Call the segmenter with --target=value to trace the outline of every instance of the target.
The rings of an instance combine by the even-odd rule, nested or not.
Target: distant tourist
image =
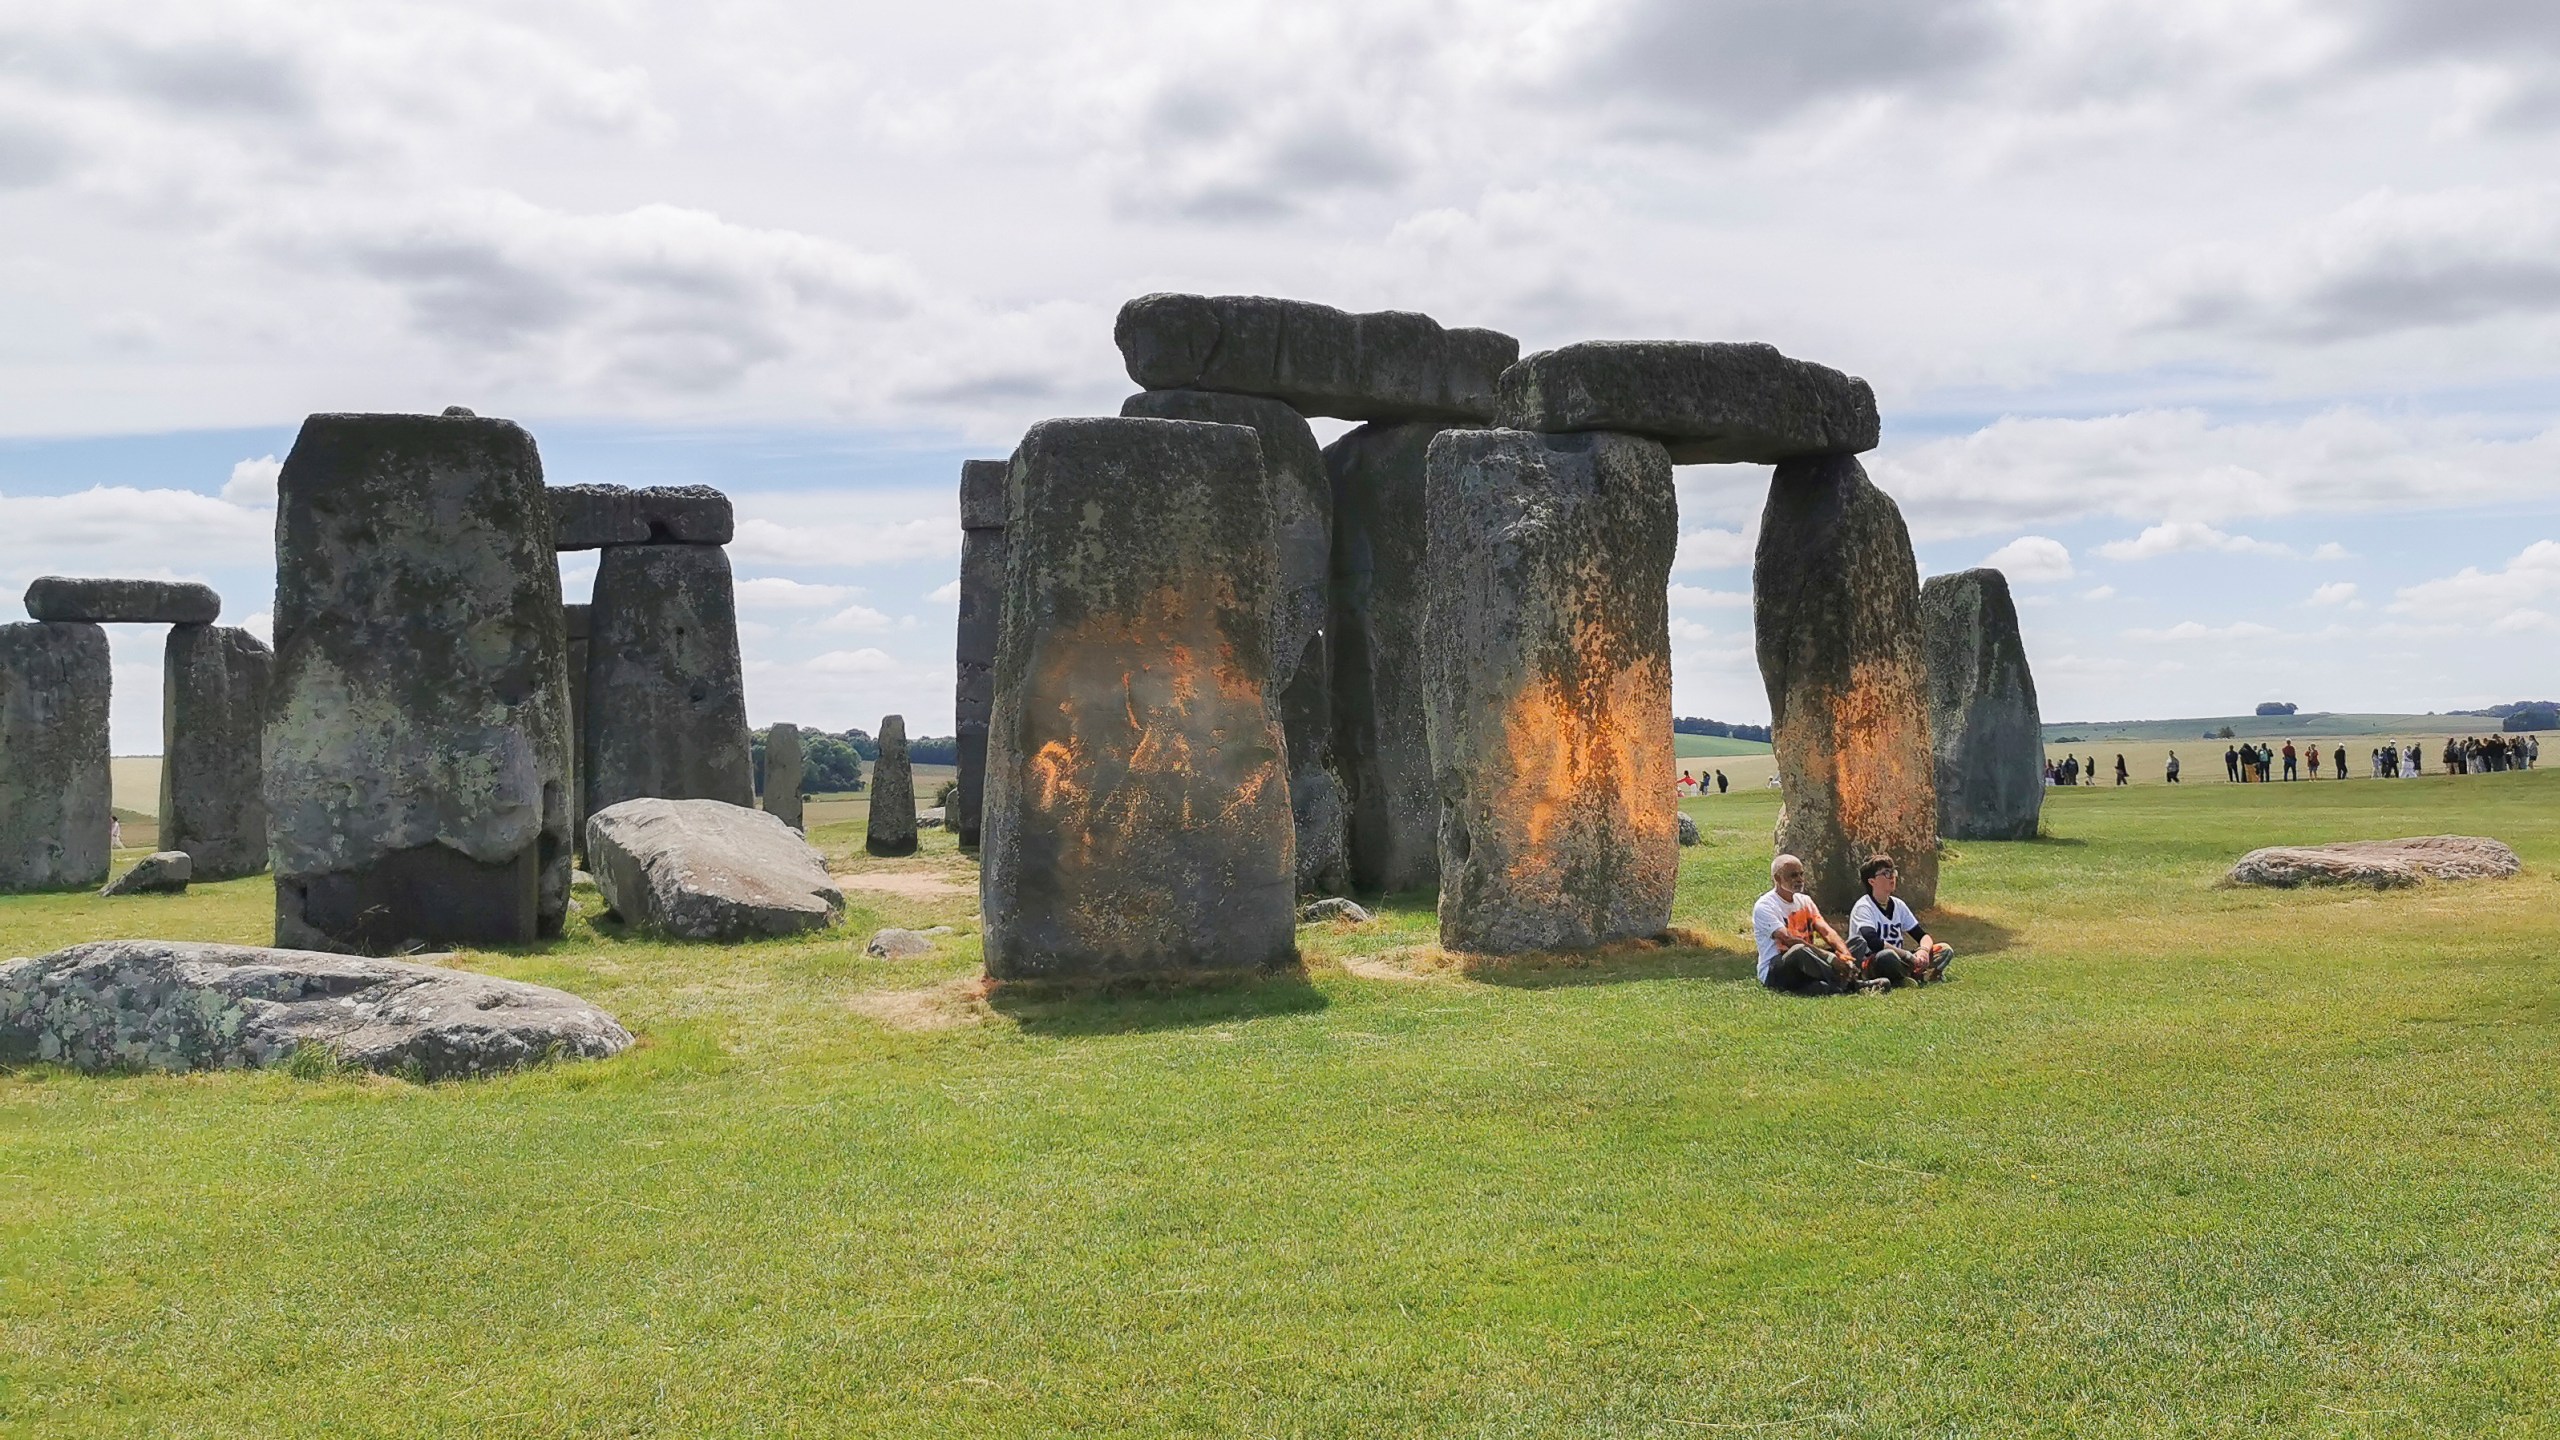
[[[2347,754],[2344,747],[2342,743],[2336,747],[2334,754],[2334,772],[2337,779],[2342,781],[2348,779]]]
[[[2168,755],[2165,771],[2165,781],[2169,784],[2180,784],[2181,763],[2175,751],[2171,750]]]
[[[2240,758],[2237,746],[2227,747],[2225,759],[2227,776],[2227,782],[2236,783],[2241,782]]]
[[[2317,745],[2307,747],[2306,760],[2308,777],[2315,782],[2320,776],[2322,761],[2322,753]]]
[[[2129,784],[2129,774],[2126,757],[2120,752],[2115,759],[2115,785],[2120,786],[2125,786]]]
[[[111,816],[110,823],[110,850],[124,848],[123,832],[120,818]]]
[[[1853,904],[1849,918],[1850,953],[1862,963],[1865,979],[1883,978],[1890,984],[1927,983],[1942,979],[1953,949],[1930,939],[1909,906],[1895,897],[1899,879],[1891,856],[1877,854],[1861,865],[1860,877],[1866,893]]]
[[[2299,781],[2297,750],[2290,738],[2282,749],[2283,777],[2286,782]]]
[[[2406,763],[2406,774],[2413,779],[2423,773],[2424,748],[2421,744],[2413,742],[2403,750]]]
[[[1681,774],[1677,787],[1680,794],[1685,797],[1697,793],[1697,782],[1690,772],[1684,770]]]
[[[1720,795],[1729,791],[1729,782],[1725,773],[1720,768],[1715,771],[1715,782],[1717,791]]]
[[[1756,900],[1751,917],[1757,949],[1757,976],[1767,988],[1799,994],[1830,995],[1857,988],[1857,970],[1846,943],[1821,915],[1812,898],[1801,890],[1807,876],[1802,860],[1782,853],[1771,864],[1772,889]]]

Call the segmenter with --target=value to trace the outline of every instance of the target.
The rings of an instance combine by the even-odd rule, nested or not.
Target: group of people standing
[[[2538,738],[2530,735],[2510,737],[2494,734],[2488,737],[2447,738],[2440,755],[2444,774],[2498,773],[2531,768],[2539,759]],[[2269,783],[2280,758],[2283,780],[2321,779],[2324,753],[2316,743],[2300,751],[2288,740],[2279,752],[2264,743],[2236,745],[2225,750],[2226,780],[2233,783]],[[2369,750],[2370,774],[2376,779],[2410,778],[2423,775],[2427,749],[2415,742],[2404,746],[2394,740]],[[2349,778],[2347,749],[2342,743],[2330,753],[2330,772],[2338,781]],[[2173,750],[2169,761],[2170,779],[2174,783],[2178,763]]]
[[[1723,771],[1703,772],[1693,776],[1689,771],[1683,770],[1678,785],[1679,793],[1684,797],[1714,793],[1725,793],[1729,788],[1729,783]]]
[[[2075,786],[2085,783],[2098,784],[2098,762],[2093,755],[2084,764],[2082,757],[2067,755],[2060,761],[2046,760],[2044,782],[2048,786]],[[2125,757],[2119,753],[2115,759],[2115,785],[2129,784],[2129,771]],[[2175,783],[2174,769],[2170,778]]]

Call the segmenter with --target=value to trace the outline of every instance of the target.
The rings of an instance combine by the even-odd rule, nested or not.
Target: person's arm
[[[1807,909],[1811,922],[1830,942],[1836,954],[1845,959],[1849,953],[1847,944],[1838,931],[1834,929],[1822,914],[1817,906],[1808,901]]]

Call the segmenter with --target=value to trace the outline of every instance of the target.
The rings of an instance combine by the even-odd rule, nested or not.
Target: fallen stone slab
[[[1545,435],[1513,430],[1446,430],[1429,447],[1429,575],[1424,633],[1426,711],[1440,799],[1440,938],[1447,949],[1494,954],[1590,947],[1662,934],[1670,925],[1677,870],[1677,803],[1667,591],[1678,527],[1671,461],[1657,442],[1617,433]]]
[[[1258,395],[1285,402],[1303,414],[1354,420],[1486,421],[1494,414],[1498,377],[1519,358],[1517,340],[1483,328],[1446,330],[1428,316],[1409,312],[1349,313],[1324,304],[1271,298],[1158,293],[1127,301],[1116,320],[1115,336],[1131,379],[1150,390],[1196,389]]]
[[[304,1044],[323,1046],[343,1065],[434,1080],[486,1075],[558,1058],[605,1058],[629,1048],[634,1039],[610,1014],[566,992],[422,963],[246,946],[150,940],[93,942],[0,965],[0,1063],[55,1062],[86,1071],[248,1069],[282,1063]]]
[[[94,886],[106,879],[111,863],[109,720],[112,680],[111,654],[104,629],[86,622],[25,622],[0,625],[0,892]]]
[[[2248,853],[2229,871],[2229,883],[2284,888],[2308,885],[2359,885],[2380,889],[2409,887],[2430,879],[2448,881],[2506,878],[2520,873],[2521,863],[2512,848],[2490,838],[2443,835],[2308,846],[2265,847]]]
[[[827,874],[822,856],[779,818],[761,811],[717,801],[644,798],[622,802],[593,814],[588,821],[588,863],[607,908],[632,927],[681,939],[734,940],[801,933],[831,925],[845,905],[841,891]]]
[[[1825,366],[1788,357],[1763,343],[1663,341],[1590,341],[1532,354],[1505,371],[1500,381],[1500,425],[1543,432],[1615,431],[1647,436],[1665,443],[1675,464],[1740,463],[1772,464],[1801,456],[1859,453],[1876,447],[1880,416],[1868,383]]]
[[[1938,879],[1938,819],[1916,561],[1896,502],[1871,483],[1856,458],[1840,456],[1782,462],[1772,478],[1753,569],[1755,646],[1772,713],[1772,734],[1783,805],[1774,843],[1806,862],[1809,891],[1826,914],[1844,914],[1860,892],[1857,869],[1872,854],[1895,857],[1901,898],[1920,911],[1934,904]]]
[[[42,576],[31,583],[24,598],[30,617],[40,621],[159,624],[210,624],[219,617],[222,602],[215,591],[202,583],[128,579],[103,579]]]
[[[2035,838],[2040,821],[2044,745],[2039,706],[2016,609],[2005,576],[1995,569],[1979,568],[1931,577],[1921,589],[1920,597],[1940,836],[1953,839],[2022,840]]]
[[[1297,918],[1300,925],[1325,923],[1337,920],[1353,924],[1368,924],[1374,917],[1366,908],[1347,898],[1339,897],[1329,897],[1313,901],[1300,907]]]
[[[734,514],[730,498],[712,486],[695,485],[634,488],[600,483],[549,487],[556,549],[570,551],[625,545],[666,544],[725,545],[734,538]]]
[[[865,945],[865,954],[873,958],[899,960],[920,958],[931,953],[936,937],[952,933],[949,927],[935,927],[922,931],[892,927],[876,931]]]
[[[147,855],[124,874],[110,881],[100,892],[104,898],[143,894],[181,894],[188,888],[193,872],[193,862],[187,851],[165,850]]]
[[[273,672],[273,652],[258,637],[239,627],[172,625],[164,648],[163,739],[159,813],[159,844],[190,855],[195,877],[214,881],[259,873],[268,865],[268,841],[263,782],[263,723]]]

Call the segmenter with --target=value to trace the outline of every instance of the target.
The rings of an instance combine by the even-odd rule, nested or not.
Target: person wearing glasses
[[[1910,907],[1897,898],[1898,876],[1892,857],[1877,854],[1863,864],[1859,873],[1866,892],[1853,906],[1849,915],[1850,951],[1864,963],[1868,974],[1896,983],[1929,983],[1942,979],[1954,952],[1947,944],[1931,939]]]

